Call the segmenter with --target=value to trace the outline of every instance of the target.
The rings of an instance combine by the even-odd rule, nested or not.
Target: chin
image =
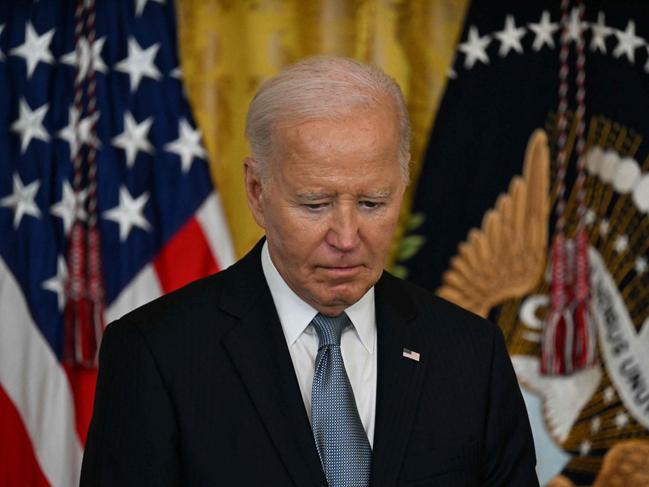
[[[320,302],[323,306],[330,307],[339,307],[346,308],[352,305],[361,299],[365,294],[369,288],[365,289],[364,287],[361,289],[354,287],[354,289],[338,290],[324,296]]]

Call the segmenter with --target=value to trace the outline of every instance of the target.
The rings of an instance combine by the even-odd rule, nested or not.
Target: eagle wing
[[[437,291],[438,295],[480,315],[486,317],[492,307],[506,300],[529,293],[538,283],[545,269],[548,233],[550,170],[550,162],[547,135],[541,130],[536,130],[530,138],[526,151],[522,176],[515,176],[512,180],[507,193],[500,194],[494,207],[485,214],[480,229],[470,230],[466,241],[459,245],[458,254],[450,260],[450,268],[442,277],[442,285]]]

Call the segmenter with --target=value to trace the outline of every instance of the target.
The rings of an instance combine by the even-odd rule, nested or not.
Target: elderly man
[[[527,417],[502,336],[495,326],[383,271],[408,178],[409,122],[402,95],[396,83],[378,69],[343,58],[320,57],[303,60],[262,85],[251,104],[246,129],[253,155],[244,161],[245,186],[251,211],[267,237],[233,267],[150,303],[109,326],[102,345],[95,409],[83,464],[81,485],[150,486],[384,486],[410,485],[479,486],[537,486],[534,451]]]

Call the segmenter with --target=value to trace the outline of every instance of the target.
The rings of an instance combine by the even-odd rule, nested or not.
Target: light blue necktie
[[[341,332],[351,322],[345,313],[335,317],[329,317],[319,314],[311,322],[319,336],[319,348],[315,363],[315,369],[312,390],[312,427],[317,448],[329,487],[369,487],[371,462],[371,448],[359,416],[351,386],[345,368],[340,348]]]

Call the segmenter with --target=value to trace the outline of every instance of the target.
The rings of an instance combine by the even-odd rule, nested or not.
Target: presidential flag
[[[206,152],[183,91],[181,70],[178,57],[174,5],[173,0],[24,1],[0,2],[0,293],[0,486],[48,485],[77,486],[84,443],[91,411],[96,373],[96,353],[104,326],[133,308],[190,281],[228,266],[234,257],[223,212],[206,164]]]
[[[612,2],[568,0],[559,1],[493,2],[474,0],[470,6],[429,142],[415,197],[409,235],[403,240],[400,265],[408,271],[408,278],[499,324],[503,331],[525,397],[535,437],[541,483],[556,486],[591,485],[647,485],[649,456],[649,119],[649,12],[646,2],[628,0]],[[544,352],[556,345],[560,367],[544,367]],[[560,334],[553,328],[557,295],[562,306]],[[582,346],[582,356],[569,347]]]

